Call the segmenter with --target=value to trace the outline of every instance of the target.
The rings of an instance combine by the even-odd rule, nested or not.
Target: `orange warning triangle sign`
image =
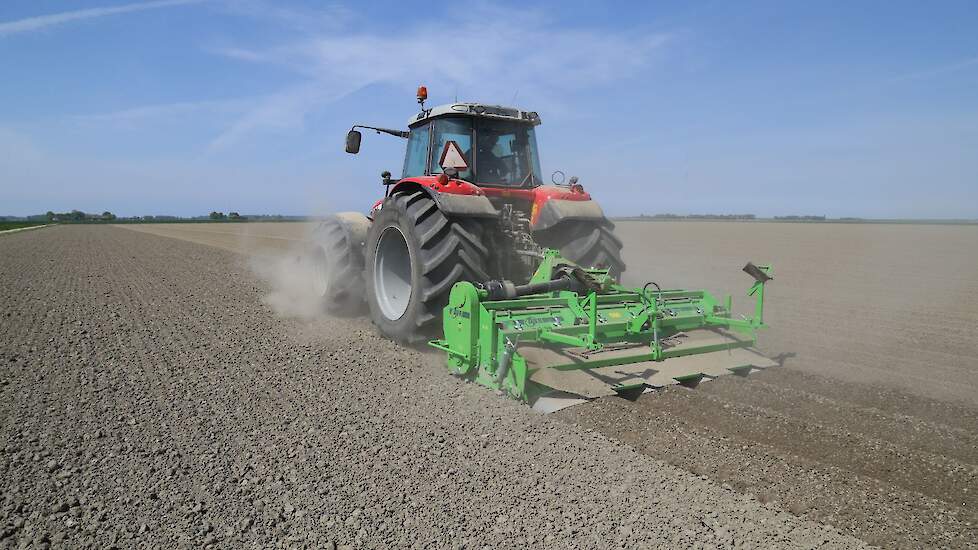
[[[443,169],[450,168],[454,168],[461,172],[468,171],[468,163],[458,144],[454,140],[450,140],[445,143],[440,159],[439,164]]]

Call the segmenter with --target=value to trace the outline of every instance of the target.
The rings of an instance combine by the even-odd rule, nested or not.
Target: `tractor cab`
[[[542,185],[540,162],[534,127],[542,123],[537,113],[502,106],[473,103],[453,103],[430,108],[423,107],[428,92],[422,86],[417,93],[422,110],[408,121],[409,131],[361,125],[354,125],[346,137],[346,152],[358,154],[362,137],[357,127],[408,139],[401,179],[436,176],[445,173],[456,179],[482,187],[517,188],[529,189]],[[385,172],[385,185],[390,185],[390,174]]]
[[[436,175],[451,167],[458,172],[458,178],[482,186],[534,188],[542,183],[539,156],[534,127],[540,124],[540,119],[536,112],[527,112],[512,108],[470,103],[455,103],[424,110],[408,122],[410,128],[402,178]]]

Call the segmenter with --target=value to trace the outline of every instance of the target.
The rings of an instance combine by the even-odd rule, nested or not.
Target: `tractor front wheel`
[[[324,219],[314,231],[307,245],[307,256],[311,272],[312,288],[315,297],[326,311],[335,314],[351,314],[363,310],[363,274],[364,264],[363,247],[371,221],[362,214],[350,212],[336,214]]]
[[[485,267],[489,251],[481,241],[482,228],[478,221],[467,219],[451,219],[439,210],[433,199],[423,191],[409,191],[394,194],[386,199],[375,218],[367,238],[365,276],[367,302],[373,322],[385,336],[400,342],[416,342],[431,336],[436,332],[452,286],[462,280],[481,282],[489,279]]]

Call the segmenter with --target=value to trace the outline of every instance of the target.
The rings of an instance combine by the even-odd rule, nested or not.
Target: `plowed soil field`
[[[970,226],[913,226],[620,222],[629,281],[743,294],[751,279],[738,270],[748,260],[775,264],[761,348],[783,366],[744,378],[726,377],[693,388],[668,388],[631,401],[610,397],[544,417],[444,374],[438,354],[398,347],[378,337],[364,318],[285,318],[268,298],[274,285],[254,274],[254,256],[288,258],[309,227],[304,224],[217,224],[114,227],[64,226],[0,237],[0,416],[3,493],[0,544],[87,546],[305,546],[494,547],[856,547],[866,544],[901,548],[978,546],[978,228]]]

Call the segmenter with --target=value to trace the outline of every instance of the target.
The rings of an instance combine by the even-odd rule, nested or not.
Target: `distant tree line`
[[[87,213],[80,210],[74,209],[67,212],[59,212],[49,211],[43,214],[24,216],[0,216],[0,221],[23,221],[57,223],[123,222],[163,222],[212,220],[217,221],[243,221],[248,219],[237,212],[231,212],[226,215],[222,212],[212,212],[207,216],[198,216],[189,218],[169,215],[154,215],[119,217],[109,211],[105,211],[100,214],[94,213]],[[259,216],[260,218],[277,219],[286,219],[282,216]]]
[[[692,214],[684,215],[669,213],[661,213],[652,215],[644,214],[637,216],[617,218],[624,220],[721,220],[727,221],[750,220],[758,220],[757,216],[753,214]],[[772,218],[763,218],[781,221],[798,221],[811,222],[826,221],[827,217],[823,215],[789,215],[785,216],[775,216]],[[848,221],[861,221],[861,218],[841,218],[841,220]]]
[[[42,215],[28,216],[28,220],[34,221],[61,222],[98,222],[113,221],[118,218],[110,211],[105,211],[100,214],[88,213],[78,210],[70,210],[72,211],[58,213],[53,211],[49,211]]]
[[[644,219],[679,219],[732,220],[752,220],[757,218],[754,214],[697,214],[681,215],[669,213],[663,213],[651,215],[642,214],[637,218]]]
[[[238,221],[243,219],[238,212],[231,212],[226,215],[223,212],[214,211],[210,212],[209,217],[212,220],[227,220]]]
[[[793,215],[787,216],[774,216],[774,220],[789,221],[825,221],[827,216],[821,215],[823,216],[807,215],[803,216]]]
[[[152,215],[120,217],[108,211],[100,213],[88,213],[75,209],[66,212],[59,212],[49,211],[43,214],[24,216],[8,216],[0,215],[0,222],[63,223],[102,223],[106,222],[119,223],[170,223],[193,222],[233,222],[256,221],[304,221],[308,218],[304,216],[288,216],[277,214],[258,214],[245,216],[235,211],[226,213],[219,211],[213,211],[206,215],[187,217],[168,215]]]

